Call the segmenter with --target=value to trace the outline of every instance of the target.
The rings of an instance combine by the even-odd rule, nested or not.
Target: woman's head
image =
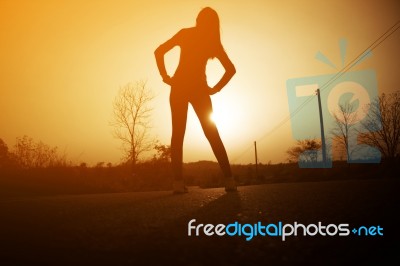
[[[199,13],[196,20],[196,26],[200,29],[206,29],[215,28],[219,30],[219,18],[217,12],[213,9],[209,7],[205,7],[207,8],[203,8]]]
[[[206,7],[201,10],[198,15],[196,21],[196,27],[204,39],[206,45],[204,46],[210,49],[210,57],[214,57],[217,50],[222,46],[220,36],[220,24],[218,15],[216,11],[210,7]]]

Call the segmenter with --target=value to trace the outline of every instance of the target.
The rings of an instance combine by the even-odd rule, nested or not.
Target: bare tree
[[[302,155],[302,159],[308,162],[316,162],[318,157],[317,151],[321,148],[321,142],[320,140],[310,139],[305,139],[303,140],[297,140],[296,145],[292,147],[289,148],[286,152],[288,155],[288,159],[290,162],[295,161],[295,162],[299,160],[300,155]]]
[[[133,173],[135,170],[135,166],[141,154],[154,148],[154,140],[149,136],[150,122],[150,118],[152,109],[149,105],[154,98],[154,96],[144,81],[133,83],[129,83],[122,87],[120,89],[113,103],[113,119],[111,124],[114,128],[113,133],[114,137],[122,141],[122,147],[125,154],[125,159],[131,163]]]
[[[345,104],[340,104],[338,112],[334,114],[334,126],[331,131],[333,137],[337,139],[339,144],[338,148],[342,148],[345,152],[348,160],[351,160],[351,153],[354,151],[350,142],[354,136],[356,137],[357,132],[354,126],[358,119],[356,110],[359,107],[355,105],[348,102],[344,103]]]
[[[370,103],[368,107],[369,111],[365,119],[361,123],[361,128],[364,133],[360,133],[360,142],[378,148],[384,158],[389,159],[395,158],[400,152],[400,91],[387,95],[383,93],[379,98]]]

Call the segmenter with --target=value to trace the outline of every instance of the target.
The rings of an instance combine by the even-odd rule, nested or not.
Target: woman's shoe
[[[230,177],[225,180],[225,191],[228,192],[235,192],[237,191],[237,187],[235,179],[232,177]]]
[[[173,182],[173,194],[181,194],[188,193],[188,189],[187,188],[184,184],[184,181],[182,180],[178,180]]]

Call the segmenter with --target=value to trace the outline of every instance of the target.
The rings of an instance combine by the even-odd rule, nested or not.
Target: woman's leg
[[[197,95],[191,102],[192,105],[200,121],[201,125],[206,137],[208,140],[217,159],[226,179],[232,177],[232,174],[230,165],[225,148],[221,139],[217,128],[215,124],[211,119],[210,116],[212,113],[212,103],[209,95],[203,94],[205,95]]]
[[[188,101],[184,99],[178,94],[174,94],[172,91],[170,97],[170,102],[172,121],[172,126],[171,149],[171,160],[172,168],[175,180],[179,181],[183,180],[182,170],[183,150],[183,144],[186,127],[187,116],[188,106]]]

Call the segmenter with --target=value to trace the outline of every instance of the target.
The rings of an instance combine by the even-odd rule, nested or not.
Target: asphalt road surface
[[[287,265],[298,264],[333,265],[368,262],[373,264],[386,265],[392,260],[399,262],[399,197],[399,179],[388,179],[374,179],[273,184],[241,187],[237,193],[225,193],[222,188],[204,189],[190,187],[187,195],[172,195],[170,191],[19,198],[0,199],[0,265],[227,265]],[[347,236],[302,236],[287,236],[284,242],[281,236],[254,236],[250,241],[246,241],[246,236],[207,236],[200,230],[201,236],[188,236],[188,224],[191,219],[196,219],[192,226],[202,224],[261,223],[265,225],[272,223],[293,224],[297,222],[305,225],[321,223],[326,226],[330,224],[349,224],[348,229],[373,226],[382,228],[380,236],[376,230],[374,236],[357,235],[352,232]],[[334,233],[335,229],[332,225],[329,230]]]

